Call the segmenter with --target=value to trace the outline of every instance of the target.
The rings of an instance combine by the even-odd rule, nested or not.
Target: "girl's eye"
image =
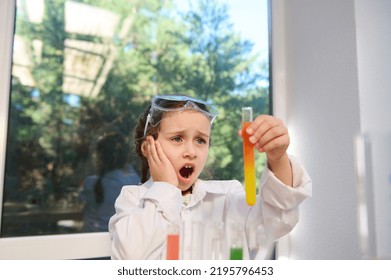
[[[203,138],[199,138],[195,141],[199,144],[206,144],[207,143]]]
[[[173,141],[176,142],[181,142],[182,140],[182,138],[178,136],[176,136],[170,139]]]

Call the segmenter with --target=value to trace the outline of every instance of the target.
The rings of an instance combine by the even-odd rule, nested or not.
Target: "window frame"
[[[104,258],[110,256],[110,241],[108,232],[102,232],[100,233],[90,233],[59,235],[32,236],[22,237],[12,237],[0,238],[0,259],[85,259]],[[0,77],[0,156],[0,230],[1,227],[3,196],[4,185],[6,149],[9,109],[9,94],[11,77],[13,37],[15,20],[16,0],[4,0],[0,2],[0,41],[5,43],[0,45]],[[78,247],[78,251],[73,249]]]
[[[12,45],[14,26],[15,18],[16,0],[5,0],[0,2],[0,41],[4,42],[4,44],[0,44],[0,73],[3,73],[0,77],[0,147],[1,154],[0,161],[0,230],[1,228],[2,210],[4,186],[5,166],[8,122],[9,100],[10,81],[11,73]]]

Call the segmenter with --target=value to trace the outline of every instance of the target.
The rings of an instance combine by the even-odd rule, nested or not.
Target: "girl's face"
[[[183,191],[188,190],[199,176],[205,166],[208,154],[211,128],[209,119],[203,114],[194,110],[185,110],[183,111],[166,113],[160,124],[158,137],[157,139],[161,145],[166,155],[171,162],[176,172],[179,184],[179,188]]]

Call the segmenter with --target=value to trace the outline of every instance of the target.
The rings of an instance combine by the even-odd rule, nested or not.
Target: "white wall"
[[[391,224],[390,214],[391,210],[391,144],[391,74],[391,2],[386,0],[369,1],[365,0],[355,0],[357,40],[358,68],[360,100],[361,131],[370,133],[371,156],[367,155],[373,172],[366,177],[371,180],[368,184],[371,190],[373,205],[370,209],[374,215],[372,228],[376,230],[369,235],[371,242],[375,241],[374,246],[370,247],[367,253],[370,258],[391,258],[391,236],[390,232]]]
[[[355,0],[356,12],[357,44],[358,59],[361,120],[362,131],[391,131],[391,33],[391,1],[385,0]]]
[[[301,220],[290,236],[281,242],[280,253],[294,259],[361,259],[358,238],[354,141],[354,137],[362,129],[391,127],[391,80],[389,76],[391,72],[391,38],[390,34],[391,18],[391,2],[386,0],[272,0],[273,51],[275,58],[273,62],[273,80],[275,87],[274,95],[279,95],[283,102],[276,100],[275,113],[284,118],[290,130],[292,141],[290,152],[298,156],[306,166],[313,180],[313,197],[301,206]]]

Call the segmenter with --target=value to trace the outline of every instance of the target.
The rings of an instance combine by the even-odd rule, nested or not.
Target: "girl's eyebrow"
[[[206,138],[210,138],[210,134],[205,133],[200,131],[197,132],[202,136]]]
[[[178,134],[182,134],[186,131],[184,130],[168,130],[167,132],[167,129],[165,133],[168,134],[173,134],[171,135]]]
[[[181,134],[186,134],[186,130],[174,130],[170,131],[167,131],[166,134],[170,135],[174,135],[178,134],[183,135]],[[197,130],[197,134],[203,136],[201,137],[210,138],[210,134],[203,132],[199,130]]]

